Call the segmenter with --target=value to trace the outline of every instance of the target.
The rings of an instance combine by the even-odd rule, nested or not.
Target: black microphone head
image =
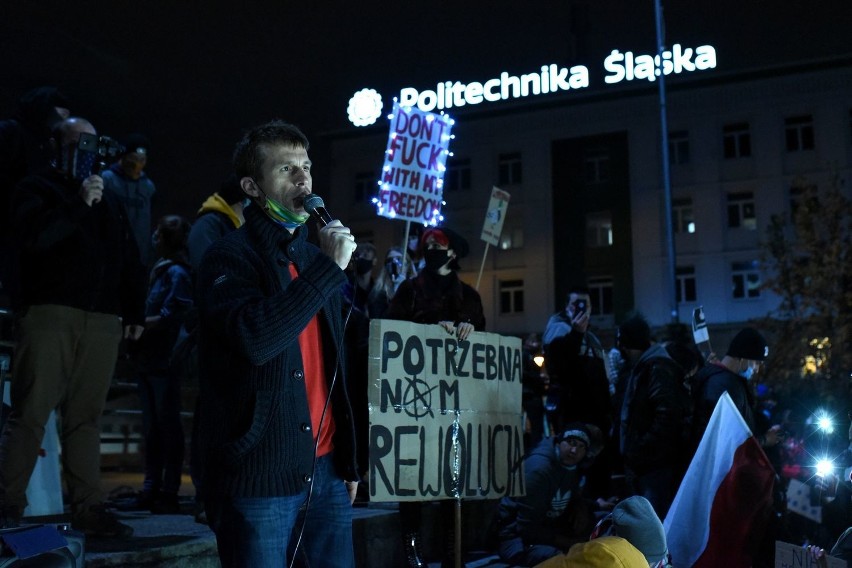
[[[303,205],[305,209],[308,213],[315,214],[317,209],[325,207],[323,199],[319,196],[312,193],[305,198]]]

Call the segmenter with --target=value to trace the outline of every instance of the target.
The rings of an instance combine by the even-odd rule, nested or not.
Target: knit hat
[[[558,555],[538,565],[536,568],[648,568],[648,563],[642,553],[638,550],[625,539],[620,537],[608,536],[573,545],[565,555]]]
[[[666,535],[662,524],[649,501],[644,497],[636,495],[628,498],[618,503],[613,509],[611,514],[612,524],[612,535],[625,538],[645,556],[649,565],[658,562],[666,556],[667,550]]]
[[[636,313],[627,319],[618,326],[618,345],[625,349],[634,349],[644,351],[650,347],[651,343],[651,334],[650,327],[646,319],[640,314]]]
[[[727,356],[757,361],[764,361],[768,356],[768,345],[765,339],[756,329],[748,327],[742,330],[735,336],[731,342],[727,352]]]

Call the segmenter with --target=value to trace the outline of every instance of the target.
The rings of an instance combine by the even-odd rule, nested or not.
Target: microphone
[[[325,208],[323,199],[319,196],[313,193],[304,198],[304,207],[306,211],[317,219],[323,226],[327,225],[333,221],[333,219]]]

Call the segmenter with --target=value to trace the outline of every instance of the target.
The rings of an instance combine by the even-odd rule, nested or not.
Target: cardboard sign
[[[492,189],[491,196],[485,218],[481,239],[493,246],[498,246],[503,225],[507,211],[510,194],[495,186]]]
[[[380,216],[435,225],[440,215],[443,191],[443,181],[453,122],[449,117],[406,107],[401,107],[395,101],[390,123],[390,131],[376,204]]]
[[[776,545],[775,568],[820,568],[821,566],[817,561],[813,560],[810,553],[803,547],[779,541],[776,541]],[[830,556],[826,555],[826,564],[827,568],[846,568],[846,561]]]
[[[523,495],[523,419],[521,401],[522,356],[520,338],[474,331],[465,341],[459,341],[438,325],[424,325],[392,320],[372,320],[370,324],[368,393],[370,426],[370,499],[375,502],[436,500],[452,498],[467,499],[497,499],[503,495]]]

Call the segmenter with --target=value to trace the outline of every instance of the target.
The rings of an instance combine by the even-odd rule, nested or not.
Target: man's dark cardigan
[[[346,393],[343,354],[340,348],[343,335],[341,289],[347,278],[335,262],[307,240],[307,227],[300,227],[293,235],[267,218],[254,204],[246,209],[246,225],[213,244],[204,256],[198,272],[200,315],[200,425],[197,442],[205,459],[205,489],[208,499],[220,494],[235,497],[264,497],[293,495],[306,488],[311,476],[314,445],[298,336],[315,314],[319,316],[327,378],[336,429],[333,441],[336,470],[343,480],[356,480],[354,427],[350,402]],[[297,267],[299,277],[291,281],[288,266],[292,261]],[[337,380],[331,389],[334,372]]]

